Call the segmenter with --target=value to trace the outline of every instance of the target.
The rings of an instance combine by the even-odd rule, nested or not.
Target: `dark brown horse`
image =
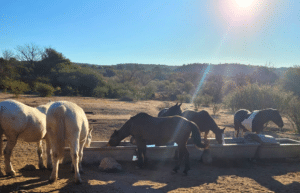
[[[180,107],[182,104],[182,103],[180,104],[176,103],[175,105],[169,108],[165,108],[158,113],[158,117],[165,117],[169,116],[180,115],[182,112]]]
[[[225,128],[221,129],[218,127],[214,120],[209,114],[207,111],[203,110],[199,112],[189,110],[182,112],[181,116],[184,117],[193,122],[199,127],[200,132],[205,132],[204,139],[207,140],[207,136],[210,130],[215,134],[215,137],[218,143],[222,145],[223,139],[222,135],[224,134],[224,132]]]
[[[179,154],[179,158],[177,164],[172,171],[176,172],[180,167],[181,163],[184,158],[185,162],[185,168],[183,172],[186,174],[190,168],[189,161],[189,153],[186,147],[187,142],[191,132],[192,134],[192,138],[195,145],[199,148],[208,148],[208,144],[201,143],[201,139],[199,131],[197,125],[190,121],[182,117],[178,116],[164,117],[160,118],[151,116],[146,113],[139,113],[128,120],[118,131],[116,130],[111,136],[107,146],[117,146],[122,140],[130,135],[134,136],[135,138],[138,150],[138,166],[143,167],[145,162],[146,150],[146,143],[149,143],[158,145],[163,145],[169,142],[176,142],[178,145]]]
[[[274,109],[268,108],[269,109],[259,110],[255,116],[252,121],[252,132],[260,133],[263,129],[264,128],[264,124],[270,121],[273,121],[278,127],[282,128],[284,125],[284,124],[278,110]],[[247,131],[249,130],[242,124],[243,121],[249,117],[252,113],[249,111],[245,109],[241,109],[237,111],[234,116],[234,126],[236,133],[236,137],[238,137],[239,131],[241,128],[244,132]]]
[[[182,103],[180,104],[176,103],[175,105],[169,108],[165,108],[161,110],[158,114],[158,117],[165,117],[169,116],[180,115],[182,112],[180,107],[182,104]],[[131,143],[135,145],[136,143],[136,142],[133,136],[132,136],[130,140]],[[147,144],[150,144],[148,141]]]

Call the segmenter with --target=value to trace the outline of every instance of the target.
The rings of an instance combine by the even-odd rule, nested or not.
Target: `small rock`
[[[118,172],[122,171],[122,167],[121,166],[114,158],[108,157],[103,159],[102,158],[100,165],[99,164],[99,169],[104,172]]]
[[[203,152],[202,157],[201,158],[204,164],[208,164],[212,163],[212,159],[211,154],[209,149],[205,149]]]
[[[32,171],[36,170],[36,167],[35,166],[31,164],[28,164],[21,169],[23,171]]]

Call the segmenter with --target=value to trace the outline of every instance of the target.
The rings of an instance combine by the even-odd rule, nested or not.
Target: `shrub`
[[[194,102],[194,110],[197,111],[198,111],[199,108],[201,104],[201,98],[202,97],[198,96],[194,99],[193,104]]]
[[[279,110],[283,110],[287,107],[289,102],[293,96],[291,92],[285,92],[278,88],[269,86],[269,85],[260,86],[256,84],[249,84],[245,86],[237,88],[233,92],[229,94],[224,98],[224,102],[225,106],[233,111],[240,109],[247,109],[251,111],[260,109],[271,108],[275,108]]]
[[[181,94],[176,96],[180,103],[186,102],[184,103],[190,103],[191,99],[192,98],[190,94]]]
[[[16,80],[12,80],[14,81],[11,81],[7,84],[9,84],[9,87],[13,94],[15,94],[15,97],[19,97],[19,95],[24,93],[25,92],[30,90],[30,88],[28,84],[21,81]]]
[[[215,103],[211,106],[213,106],[213,115],[216,115],[220,110],[222,106],[221,104],[217,104]]]
[[[300,133],[300,100],[295,97],[289,102],[289,103],[288,107],[285,110],[286,117],[290,120],[292,124],[294,129],[296,129],[297,132]]]
[[[133,101],[134,100],[133,97],[128,96],[124,96],[119,99],[121,101]]]
[[[106,87],[101,86],[97,86],[93,91],[93,97],[102,98],[104,98],[108,92],[108,88]]]
[[[42,97],[48,97],[53,95],[55,90],[52,85],[39,82],[35,84],[35,89],[39,94]]]

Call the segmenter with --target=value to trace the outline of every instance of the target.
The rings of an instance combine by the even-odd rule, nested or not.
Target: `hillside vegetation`
[[[167,100],[194,103],[196,111],[202,105],[206,106],[220,104],[234,111],[241,108],[246,108],[250,110],[266,108],[277,108],[294,122],[296,128],[300,129],[300,104],[299,100],[300,92],[300,68],[297,66],[289,68],[274,68],[269,65],[263,66],[256,66],[240,64],[217,64],[219,65],[197,63],[178,66],[173,66],[150,64],[121,64],[104,66],[88,64],[73,63],[61,53],[50,47],[43,49],[43,50],[34,44],[30,44],[22,46],[18,46],[15,53],[9,50],[3,51],[0,61],[0,89],[4,92],[9,92],[13,93],[17,96],[23,93],[32,94],[37,94],[44,97],[55,95],[60,96],[86,96],[104,98],[116,98],[122,100]]]

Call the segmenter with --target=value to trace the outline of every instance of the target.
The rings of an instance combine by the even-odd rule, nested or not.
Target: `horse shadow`
[[[67,179],[64,183],[63,187],[57,188],[55,183],[52,185],[48,182],[51,172],[47,170],[19,171],[21,176],[31,178],[21,182],[15,182],[9,185],[0,187],[0,192],[8,192],[22,190],[31,190],[37,188],[42,188],[46,185],[48,189],[53,189],[60,192],[102,192],[148,192],[152,193],[163,192],[187,188],[197,188],[198,186],[210,184],[218,184],[221,177],[233,177],[232,180],[239,177],[252,179],[262,186],[266,188],[270,191],[279,192],[292,192],[300,189],[300,182],[294,181],[288,185],[276,180],[276,176],[280,176],[285,175],[292,171],[295,172],[300,171],[297,161],[292,163],[275,161],[271,162],[262,160],[250,161],[246,159],[235,160],[221,159],[215,160],[209,165],[204,164],[198,160],[191,160],[191,169],[187,176],[180,171],[173,175],[171,171],[176,161],[165,160],[167,161],[153,161],[149,160],[146,167],[142,169],[136,169],[136,162],[118,162],[123,166],[123,171],[118,173],[106,173],[99,170],[97,164],[83,165],[84,172],[81,176],[83,181],[82,185],[75,185],[74,180],[74,174],[71,173],[69,164],[60,165],[59,176],[58,180]],[[262,172],[266,167],[268,172]]]

